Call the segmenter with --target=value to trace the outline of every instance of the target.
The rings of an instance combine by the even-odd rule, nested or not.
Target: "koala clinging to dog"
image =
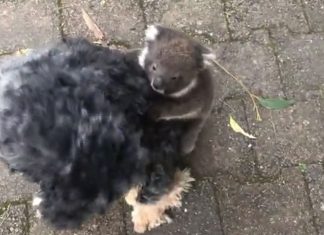
[[[215,86],[209,61],[214,58],[214,54],[208,49],[191,39],[181,32],[165,27],[158,25],[153,25],[148,27],[145,33],[145,46],[139,54],[138,59],[140,64],[145,70],[153,90],[161,96],[155,103],[148,114],[156,121],[183,121],[188,122],[188,127],[183,136],[181,142],[181,150],[184,155],[189,154],[194,150],[197,138],[207,119],[212,109],[214,102],[214,92]]]

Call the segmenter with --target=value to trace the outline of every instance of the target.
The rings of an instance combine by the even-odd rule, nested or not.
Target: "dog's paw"
[[[127,202],[133,206],[132,219],[133,224],[134,222],[134,228],[135,232],[139,233],[143,233],[148,230],[150,230],[159,226],[166,223],[171,223],[172,219],[166,214],[166,210],[174,208],[179,208],[182,204],[182,197],[184,193],[189,191],[194,180],[191,176],[189,169],[179,170],[175,173],[174,184],[171,190],[160,198],[161,199],[152,204],[143,204],[137,201],[136,200],[138,193],[138,188],[132,189],[128,194],[126,198]]]
[[[161,225],[167,223],[172,223],[172,219],[166,214],[163,214],[161,217],[156,219],[157,220],[151,221],[150,221],[149,225],[148,223],[148,227],[147,230],[150,231],[150,230],[160,226]]]
[[[36,213],[36,218],[40,219],[41,217],[42,219],[42,215],[39,209],[40,206],[43,201],[43,200],[39,195],[35,195],[33,198],[32,205],[36,210],[35,215]]]
[[[166,214],[154,214],[156,213],[151,214],[147,213],[147,214],[142,211],[140,216],[139,214],[135,215],[133,214],[134,231],[137,233],[143,233],[147,231],[149,231],[164,224],[173,222],[172,221],[172,219]]]
[[[142,212],[144,211],[137,208],[133,208],[133,210],[131,214],[132,216],[132,220],[134,227],[134,231],[137,233],[144,233],[147,229],[148,222],[146,215],[147,214]]]

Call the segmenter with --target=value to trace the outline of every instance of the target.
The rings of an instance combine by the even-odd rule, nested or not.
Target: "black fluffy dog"
[[[121,197],[134,185],[143,185],[138,200],[144,203],[155,201],[166,192],[180,163],[178,156],[178,141],[182,128],[178,124],[162,123],[155,125],[146,120],[145,114],[155,96],[151,93],[150,86],[144,73],[134,58],[123,53],[94,45],[82,39],[67,40],[51,48],[30,56],[16,59],[0,66],[0,158],[5,161],[12,170],[23,172],[31,181],[39,183],[41,188],[39,209],[43,217],[59,228],[73,227],[77,226],[92,213],[105,211],[111,202]]]

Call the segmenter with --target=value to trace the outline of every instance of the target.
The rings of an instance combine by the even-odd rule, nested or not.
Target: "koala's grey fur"
[[[207,119],[212,109],[214,102],[214,95],[215,83],[208,61],[214,57],[212,52],[184,34],[172,29],[158,25],[152,25],[146,30],[145,45],[144,49],[138,55],[139,63],[145,70],[153,90],[160,94],[160,98],[154,105],[150,111],[151,117],[158,121],[184,121],[189,123],[188,128],[183,137],[181,143],[181,149],[183,154],[189,154],[194,150],[197,138]]]

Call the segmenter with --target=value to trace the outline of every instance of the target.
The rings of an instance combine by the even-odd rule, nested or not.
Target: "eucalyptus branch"
[[[250,97],[252,101],[253,105],[253,110],[255,110],[256,114],[256,118],[259,122],[260,121],[262,120],[260,114],[258,106],[256,100],[259,100],[260,98],[252,93],[250,91],[247,87],[242,81],[242,80],[237,77],[234,75],[223,66],[217,61],[215,59],[211,59],[211,61],[228,75],[234,79],[244,90]]]

